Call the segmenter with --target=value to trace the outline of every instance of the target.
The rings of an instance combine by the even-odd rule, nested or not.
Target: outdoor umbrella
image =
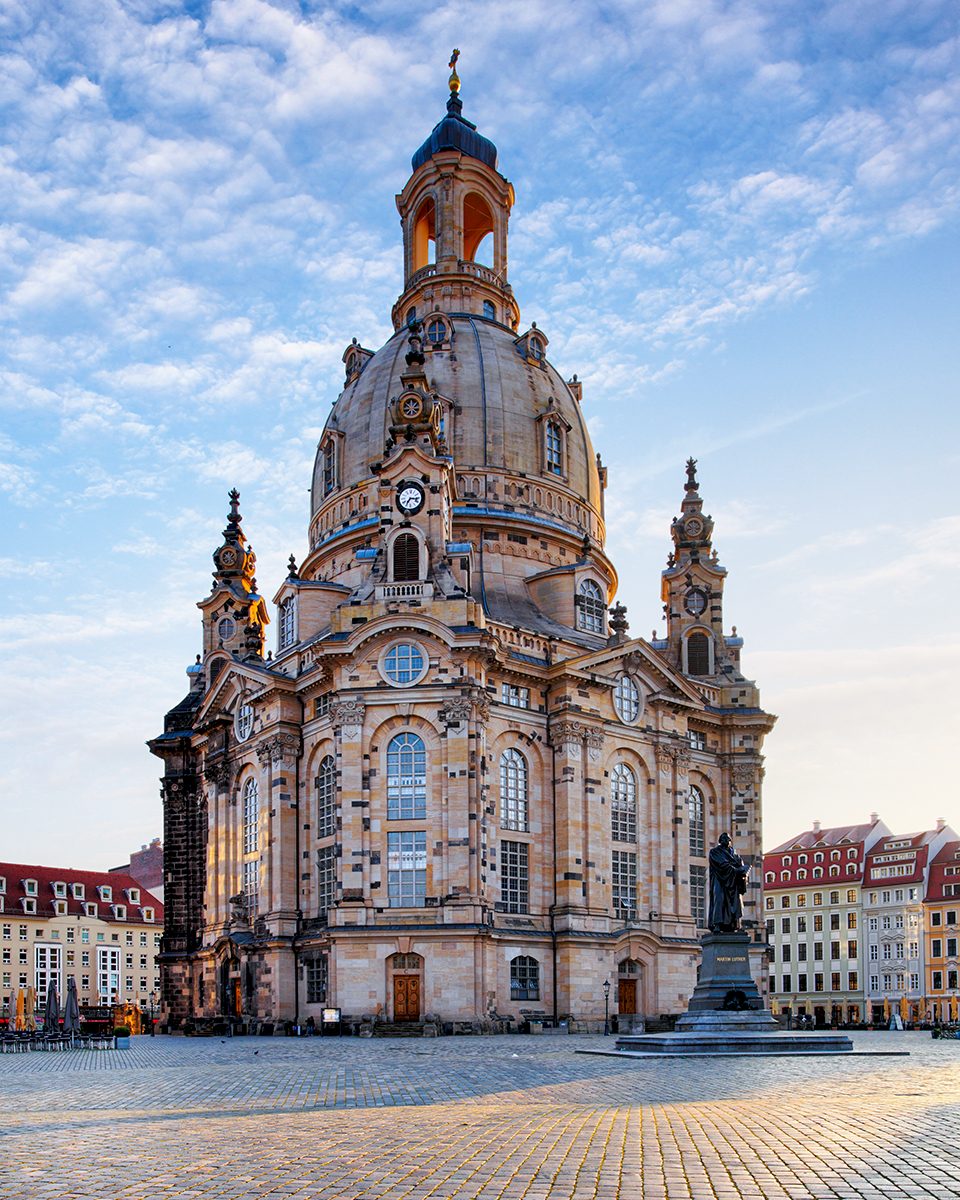
[[[906,996],[902,996],[900,1004],[900,1013],[902,1020],[906,1023],[909,1018],[909,1005]]]
[[[884,1020],[889,1023],[890,1017],[890,1005],[889,998],[885,998],[884,1003]]]
[[[12,989],[7,1002],[7,1028],[8,1032],[15,1030],[16,1008],[16,994]]]
[[[76,981],[74,976],[69,976],[68,981],[63,1020],[63,1032],[72,1035],[80,1031],[80,1021],[79,1006],[76,987]]]
[[[18,989],[17,994],[16,1004],[15,1027],[17,1031],[22,1031],[26,1029],[25,1020],[25,1001],[23,989]]]
[[[29,1032],[33,1032],[37,1030],[35,1013],[36,1003],[36,995],[35,988],[31,986],[26,989],[24,1009],[24,1028]]]
[[[44,1013],[44,1033],[55,1033],[59,1032],[60,1010],[59,1000],[55,983],[50,981],[47,992]]]

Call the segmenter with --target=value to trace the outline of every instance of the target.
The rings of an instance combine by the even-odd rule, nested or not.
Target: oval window
[[[391,683],[403,685],[417,682],[426,670],[426,662],[424,654],[420,647],[411,643],[401,643],[391,647],[385,656],[383,662],[383,673]]]
[[[613,698],[615,709],[620,720],[624,723],[633,723],[639,717],[642,705],[640,692],[637,686],[629,676],[623,675],[618,679],[613,692]]]
[[[252,731],[254,714],[253,706],[249,704],[242,704],[237,711],[235,721],[235,730],[237,738],[241,742],[247,740]]]

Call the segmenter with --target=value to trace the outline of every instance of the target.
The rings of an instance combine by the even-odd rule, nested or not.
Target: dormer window
[[[25,894],[35,896],[37,895],[38,885],[37,880],[33,879],[26,879],[22,881],[23,890]]]
[[[144,922],[152,923],[154,920],[154,909],[151,907],[144,907],[140,909],[140,914]]]
[[[775,882],[775,872],[766,872],[765,877],[765,883],[771,884]]]
[[[818,879],[823,877],[823,867],[813,867],[813,878]]]
[[[545,428],[545,457],[546,471],[559,476],[563,474],[563,443],[560,425],[554,421],[547,421]]]
[[[856,859],[858,857],[858,853],[856,848],[852,848],[847,851],[848,858],[852,859]]]
[[[807,855],[802,854],[798,856],[798,864],[807,864]]]
[[[36,914],[37,910],[37,902],[35,898],[29,897],[23,897],[21,900],[22,909],[25,914]]]
[[[284,650],[294,645],[297,639],[297,613],[296,596],[293,595],[279,605],[279,650]]]
[[[596,634],[602,634],[604,629],[604,622],[605,606],[602,592],[597,583],[590,578],[581,582],[576,600],[577,608],[577,629]]]
[[[99,885],[97,888],[98,893],[101,901],[107,903],[112,901],[112,887],[107,885]]]
[[[55,900],[53,902],[53,910],[56,915],[63,916],[68,915],[68,905],[66,900]]]
[[[126,896],[130,904],[139,905],[140,901],[140,890],[136,888],[126,889]]]
[[[80,901],[84,900],[85,896],[85,885],[81,883],[73,883],[71,886],[71,891],[73,899]]]
[[[95,902],[85,902],[83,906],[85,915],[89,917],[98,917],[98,904]]]
[[[838,849],[831,852],[831,860],[839,860],[841,857],[841,853]]]
[[[56,881],[51,884],[54,896],[60,898],[65,898],[67,894],[67,885],[63,882]]]
[[[792,865],[792,857],[788,855],[785,855],[782,860],[782,865],[785,867]]]
[[[6,894],[6,881],[5,877],[0,876],[0,895]]]
[[[450,329],[444,318],[438,313],[432,313],[425,321],[425,345],[428,350],[439,350],[449,346],[451,339]]]
[[[822,863],[824,859],[824,856],[822,852],[817,852],[814,856],[814,861],[817,863]]]
[[[121,920],[125,920],[127,915],[127,909],[126,905],[115,904],[111,906],[114,918]]]

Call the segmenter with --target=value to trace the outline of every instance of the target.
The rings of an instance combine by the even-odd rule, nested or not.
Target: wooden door
[[[622,1014],[635,1014],[637,1010],[637,983],[635,979],[621,978],[618,981],[618,1012]]]
[[[419,1020],[420,1000],[420,976],[394,975],[394,1022],[410,1022]]]
[[[231,1015],[236,1018],[241,1017],[241,987],[240,980],[235,978],[230,980]]]

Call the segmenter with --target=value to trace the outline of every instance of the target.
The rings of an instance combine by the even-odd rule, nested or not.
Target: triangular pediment
[[[221,714],[232,715],[241,696],[259,694],[275,677],[273,673],[249,663],[230,660],[225,665],[204,698],[199,710],[198,717],[200,721],[209,720]]]
[[[651,699],[661,695],[675,702],[703,706],[704,700],[698,689],[672,668],[645,640],[637,638],[556,663],[553,674],[561,674],[565,671],[600,675],[611,678],[627,670],[642,681]]]

